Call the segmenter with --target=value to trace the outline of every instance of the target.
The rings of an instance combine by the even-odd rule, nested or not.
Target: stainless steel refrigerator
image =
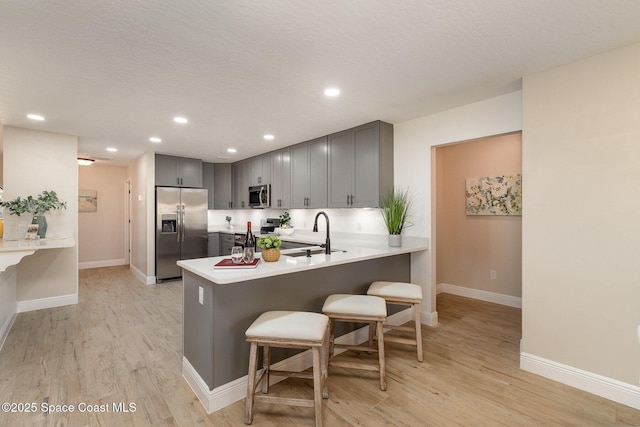
[[[181,269],[176,265],[177,260],[207,257],[208,245],[208,220],[207,216],[208,202],[208,189],[164,187],[156,187],[156,282],[160,282],[181,277]]]

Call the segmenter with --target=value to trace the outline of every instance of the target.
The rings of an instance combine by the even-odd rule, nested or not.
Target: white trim
[[[436,293],[438,294],[443,292],[451,294],[475,299],[517,308],[522,308],[522,299],[523,298],[476,289],[444,283],[437,284]]]
[[[101,261],[83,262],[78,264],[78,269],[86,269],[104,267],[118,266],[122,265],[126,265],[125,259],[116,259],[112,260],[105,260]]]
[[[13,314],[7,318],[4,324],[0,330],[0,350],[1,350],[5,342],[5,341],[9,334],[12,327],[17,316],[16,312],[16,308],[14,305]]]
[[[434,327],[438,325],[438,315],[437,311],[432,312],[430,313],[421,311],[420,315],[421,323],[426,325],[429,326],[434,326]]]
[[[156,283],[156,277],[154,276],[147,276],[141,271],[132,264],[130,264],[130,269],[139,280],[143,283],[147,285],[151,285]]]
[[[57,307],[62,306],[78,304],[78,293],[37,299],[32,300],[18,301],[16,309],[18,313]]]
[[[246,397],[248,376],[242,377],[211,390],[185,357],[183,357],[182,370],[183,377],[197,396],[204,408],[209,414],[232,404]],[[272,370],[297,371],[302,371],[312,367],[312,358],[311,351],[307,350],[272,365]],[[368,341],[368,325],[351,332],[336,339],[336,343],[355,345]],[[388,317],[387,323],[391,325],[400,325],[413,319],[411,308],[408,308]],[[273,376],[270,379],[270,384],[274,384],[285,378]],[[336,349],[335,355],[347,350],[341,349]]]
[[[640,410],[640,387],[582,370],[534,355],[522,352],[520,355],[520,368],[524,370],[605,398],[631,407]]]

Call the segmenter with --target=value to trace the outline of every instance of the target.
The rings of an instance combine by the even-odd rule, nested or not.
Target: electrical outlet
[[[17,229],[19,234],[26,234],[27,230],[27,224],[25,224],[21,223],[23,224],[18,224]]]
[[[202,306],[204,303],[203,289],[200,285],[199,287],[199,302]]]
[[[492,280],[497,280],[497,272],[494,270],[490,270],[489,278]]]

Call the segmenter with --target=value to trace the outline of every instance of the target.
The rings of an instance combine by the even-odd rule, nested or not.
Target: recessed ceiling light
[[[37,114],[28,114],[27,117],[32,120],[41,121],[45,120],[46,119],[42,116]]]
[[[155,143],[160,143],[162,141],[161,138],[157,137],[151,137],[150,136],[149,141]]]
[[[111,147],[110,147],[106,149],[107,151],[112,152],[116,152],[118,151],[117,148]]]
[[[274,139],[274,135],[269,134],[265,134],[263,138],[266,140],[272,140]]]
[[[329,88],[324,91],[325,96],[334,97],[339,95],[340,94],[340,90],[337,88]]]
[[[233,148],[229,148],[228,147],[227,152],[232,153],[236,153],[237,151],[237,149]]]
[[[185,124],[188,123],[188,119],[184,117],[181,117],[177,116],[173,118],[174,122],[181,124]]]

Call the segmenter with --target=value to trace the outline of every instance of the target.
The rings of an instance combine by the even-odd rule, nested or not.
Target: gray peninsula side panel
[[[211,389],[226,384],[247,374],[249,346],[246,342],[244,333],[251,323],[263,312],[273,310],[287,310],[321,312],[324,301],[328,295],[336,293],[364,294],[372,281],[381,280],[410,282],[410,253],[393,256],[247,281],[221,285],[213,283],[183,269],[184,293],[184,355]],[[274,362],[296,354],[295,350],[274,349],[271,356]],[[355,324],[340,324],[336,332],[338,336],[362,326]],[[204,305],[198,303],[198,287],[203,287]],[[389,314],[395,313],[407,307],[389,306]]]

